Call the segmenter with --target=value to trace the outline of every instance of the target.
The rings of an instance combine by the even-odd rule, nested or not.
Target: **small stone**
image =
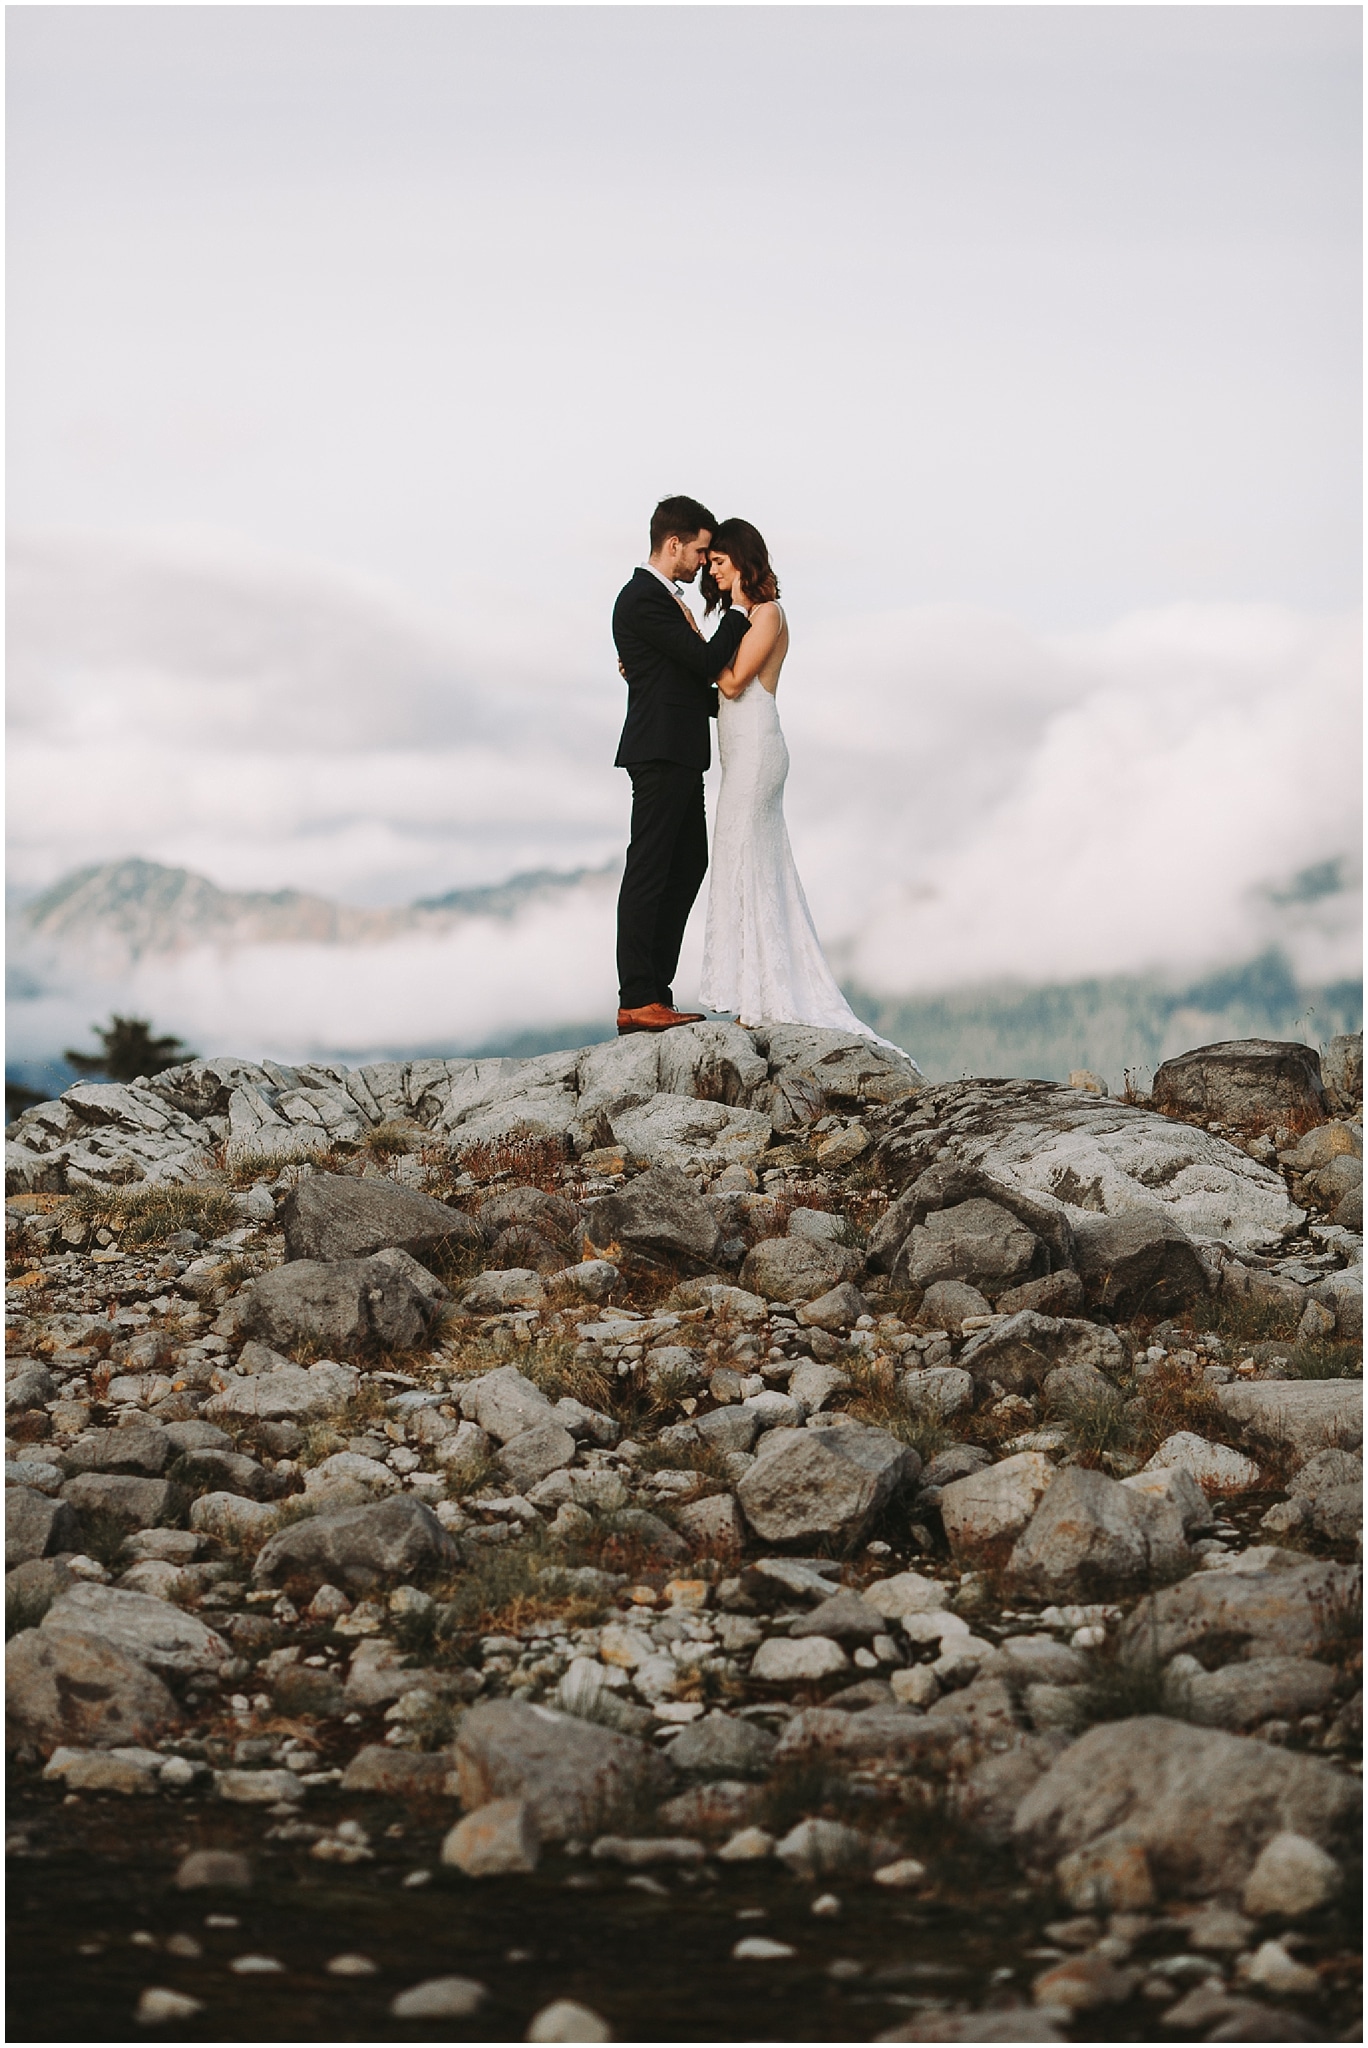
[[[228,1967],[237,1975],[264,1975],[283,1974],[285,1967],[278,1959],[260,1953],[249,1953],[233,1958]]]
[[[1261,1944],[1249,1964],[1245,1974],[1247,1982],[1277,1994],[1302,1994],[1320,1989],[1320,1979],[1314,1970],[1296,1961],[1279,1941],[1269,1940]]]
[[[745,1862],[763,1860],[773,1853],[776,1838],[760,1826],[749,1826],[739,1830],[717,1851],[718,1859],[727,1862]]]
[[[328,1974],[345,1978],[360,1978],[378,1974],[378,1965],[369,1957],[355,1953],[344,1953],[333,1957],[326,1963],[325,1968]]]
[[[232,1803],[248,1805],[272,1805],[281,1801],[297,1802],[304,1797],[304,1788],[300,1780],[292,1771],[281,1769],[231,1769],[217,1773],[215,1788],[218,1797]]]
[[[1343,1884],[1342,1872],[1334,1859],[1307,1837],[1286,1831],[1273,1836],[1261,1852],[1246,1883],[1243,1895],[1245,1911],[1255,1916],[1277,1915],[1293,1918],[1318,1910],[1336,1896]]]
[[[890,1680],[893,1696],[898,1703],[924,1709],[932,1705],[941,1695],[942,1688],[939,1680],[929,1666],[919,1665],[892,1671]]]
[[[1147,1472],[1174,1466],[1185,1468],[1201,1486],[1209,1491],[1227,1494],[1246,1490],[1258,1484],[1261,1470],[1253,1460],[1225,1445],[1213,1443],[1190,1431],[1180,1431],[1164,1439],[1143,1469]]]
[[[175,1876],[176,1887],[181,1890],[210,1889],[249,1889],[252,1882],[252,1871],[249,1859],[236,1851],[202,1849],[191,1852],[182,1859]]]
[[[394,1997],[390,2007],[391,2016],[400,2019],[461,2019],[471,2017],[488,1996],[487,1988],[476,1981],[461,1976],[453,1975],[424,1980]]]
[[[601,2042],[611,2040],[613,2032],[605,2020],[592,2010],[572,2000],[558,2000],[540,2009],[530,2024],[525,2039],[530,2042]]]
[[[515,1799],[492,1800],[464,1817],[447,1835],[442,1845],[441,1859],[444,1864],[453,1865],[472,1878],[535,1871],[539,1859],[541,1840],[535,1817],[527,1802]]]
[[[141,1993],[135,2013],[135,2020],[142,2025],[164,2024],[173,2021],[186,2021],[205,2009],[203,2000],[163,1987],[148,1987]]]
[[[762,1936],[750,1936],[742,1939],[735,1944],[731,1952],[733,1960],[776,1960],[793,1958],[798,1951],[790,1945]]]
[[[752,1660],[750,1675],[757,1682],[779,1685],[810,1683],[849,1669],[849,1660],[838,1643],[826,1637],[810,1637],[796,1641],[790,1638],[772,1637],[760,1646]]]
[[[914,1858],[901,1858],[874,1870],[873,1877],[875,1882],[891,1889],[905,1889],[917,1885],[926,1875],[926,1866]]]
[[[1134,1969],[1121,1969],[1104,1957],[1093,1953],[1071,1958],[1044,1971],[1033,1982],[1033,1995],[1038,2006],[1061,2006],[1072,2012],[1083,2012],[1105,2005],[1122,2003],[1129,1997],[1139,1977]]]
[[[867,1870],[876,1851],[892,1846],[874,1842],[872,1838],[842,1823],[821,1819],[807,1819],[799,1823],[775,1844],[775,1855],[795,1874],[807,1877],[838,1874],[852,1870]]]

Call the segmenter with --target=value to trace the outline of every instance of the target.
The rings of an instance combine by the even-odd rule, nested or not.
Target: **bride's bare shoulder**
[[[763,622],[769,625],[776,633],[784,631],[788,625],[781,606],[776,600],[766,600],[755,605],[751,610],[750,617],[752,625]]]

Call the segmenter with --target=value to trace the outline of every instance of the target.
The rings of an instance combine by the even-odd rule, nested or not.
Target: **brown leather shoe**
[[[636,1008],[620,1008],[617,1015],[617,1035],[627,1035],[637,1032],[662,1032],[675,1027],[705,1020],[702,1013],[682,1013],[659,1002]]]

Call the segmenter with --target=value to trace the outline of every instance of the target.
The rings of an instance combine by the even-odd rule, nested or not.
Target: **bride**
[[[718,739],[722,774],[710,868],[701,998],[711,1010],[733,1012],[743,1025],[794,1023],[855,1032],[887,1045],[854,1014],[835,981],[821,949],[792,854],[783,811],[783,792],[790,760],[777,713],[776,693],[789,646],[789,628],[779,601],[779,587],[761,534],[745,519],[725,519],[713,534],[707,563],[700,580],[708,612],[738,608],[748,613],[750,624],[731,667],[719,675]]]

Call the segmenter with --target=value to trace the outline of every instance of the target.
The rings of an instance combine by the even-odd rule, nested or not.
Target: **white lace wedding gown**
[[[709,1009],[734,1013],[744,1025],[795,1023],[858,1033],[887,1046],[850,1008],[829,968],[816,933],[792,853],[783,812],[783,791],[790,764],[774,695],[756,677],[738,698],[720,699],[718,733],[722,779],[713,838],[700,996]]]

